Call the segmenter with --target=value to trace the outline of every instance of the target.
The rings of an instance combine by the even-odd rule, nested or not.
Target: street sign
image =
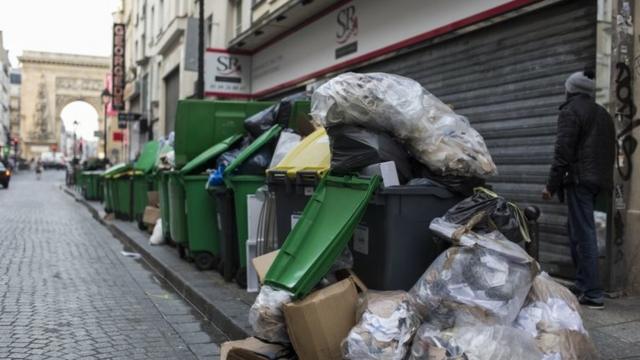
[[[143,115],[139,113],[129,112],[119,112],[118,115],[118,121],[126,122],[139,121],[142,116]]]

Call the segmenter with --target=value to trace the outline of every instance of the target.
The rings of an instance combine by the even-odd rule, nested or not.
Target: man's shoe
[[[586,298],[584,295],[579,297],[579,302],[580,304],[589,308],[592,309],[600,310],[604,309],[604,302],[600,301],[596,301]]]
[[[581,297],[583,293],[575,284],[572,284],[567,287],[570,292],[574,294],[577,298],[579,298]]]

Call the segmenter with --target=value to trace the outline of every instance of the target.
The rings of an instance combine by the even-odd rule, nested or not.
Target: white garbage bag
[[[386,291],[382,292],[368,291],[361,297],[358,309],[359,320],[355,327],[350,331],[346,339],[342,342],[343,355],[344,359],[359,360],[369,359],[374,360],[402,360],[406,358],[414,335],[421,323],[421,319],[417,312],[413,299],[406,291]]]
[[[152,245],[160,245],[164,244],[164,239],[162,227],[162,220],[158,219],[156,222],[149,240],[149,244]]]
[[[466,118],[457,114],[414,80],[395,75],[380,73],[359,74],[353,73],[345,73],[334,78],[317,89],[312,96],[312,106],[311,115],[316,122],[325,127],[340,124],[351,124],[388,132],[402,141],[415,158],[427,166],[433,171],[443,175],[475,176],[485,178],[498,172],[481,135],[471,127]]]
[[[283,306],[292,301],[293,295],[287,291],[274,288],[270,286],[262,286],[256,299],[250,310],[249,317],[249,321],[256,337],[271,342],[284,344],[290,342],[287,331],[283,310]]]

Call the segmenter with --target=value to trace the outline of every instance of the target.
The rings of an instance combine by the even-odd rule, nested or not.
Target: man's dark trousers
[[[600,285],[598,266],[598,249],[594,217],[594,207],[597,194],[599,189],[584,185],[571,185],[566,188],[566,195],[568,207],[568,226],[571,249],[572,260],[577,270],[575,285],[584,295],[587,299],[599,302],[603,300],[603,291]]]

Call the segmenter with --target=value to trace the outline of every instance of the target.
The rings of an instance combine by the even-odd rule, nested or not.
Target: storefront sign
[[[122,142],[124,139],[124,133],[122,132],[113,132],[112,137],[113,141],[116,142]]]
[[[112,87],[111,91],[112,97],[112,107],[117,110],[124,110],[124,98],[125,76],[125,25],[117,23],[113,25],[113,41],[112,64]]]
[[[231,53],[225,50],[217,49],[208,49],[205,55],[205,94],[211,96],[222,96],[239,97],[249,96],[251,92],[251,57],[247,55],[241,54]]]
[[[294,29],[285,36],[256,50],[251,61],[251,78],[253,95],[259,97],[280,89],[295,85],[303,81],[361,63],[412,45],[501,14],[537,1],[538,0],[487,0],[483,1],[471,0],[396,0],[391,8],[387,0],[354,0],[345,2],[328,11],[325,15],[299,28]],[[389,21],[391,17],[401,21]]]

